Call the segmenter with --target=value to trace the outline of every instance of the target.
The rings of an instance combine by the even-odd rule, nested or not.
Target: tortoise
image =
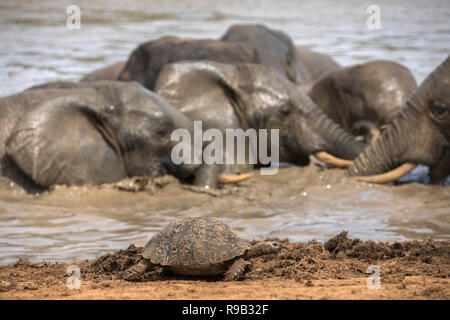
[[[274,241],[263,241],[252,245],[246,240],[239,237],[228,225],[217,219],[206,216],[199,217],[181,217],[174,220],[164,229],[152,237],[143,249],[139,262],[125,271],[125,280],[137,280],[145,272],[153,269],[158,266],[169,270],[178,275],[197,276],[203,276],[224,275],[224,281],[242,280],[249,259],[260,256],[279,252],[281,248],[281,243]]]

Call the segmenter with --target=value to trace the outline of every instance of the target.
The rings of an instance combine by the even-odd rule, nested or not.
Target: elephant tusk
[[[397,168],[385,173],[377,175],[361,177],[358,177],[357,180],[360,181],[371,183],[384,184],[388,183],[393,182],[411,172],[415,167],[416,169],[417,165],[410,163],[405,163]]]
[[[227,175],[223,174],[219,175],[218,180],[218,182],[224,184],[237,183],[248,179],[252,177],[252,174],[250,173],[245,173],[247,174],[233,175]]]
[[[323,162],[338,168],[346,168],[350,166],[353,162],[352,160],[349,160],[338,158],[324,151],[321,151],[314,154],[314,157]]]

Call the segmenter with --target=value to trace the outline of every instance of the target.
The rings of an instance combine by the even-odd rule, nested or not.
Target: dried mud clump
[[[140,255],[144,247],[136,247],[132,244],[125,250],[119,250],[110,254],[109,253],[99,257],[87,268],[86,272],[90,273],[95,278],[102,278],[107,277],[110,279],[122,279],[124,276],[124,271],[130,267],[138,263],[141,258]],[[145,273],[141,277],[136,279],[135,281],[162,280],[165,274],[161,267]]]
[[[431,263],[438,258],[438,260],[446,256],[449,258],[450,253],[448,243],[428,240],[424,241],[419,241],[395,242],[391,244],[382,242],[366,241],[362,241],[358,239],[352,239],[348,238],[348,232],[344,231],[329,240],[325,244],[325,248],[331,253],[336,255],[336,257],[347,258],[355,258],[367,261],[387,260],[397,258],[403,257],[407,260],[427,263]]]
[[[140,255],[142,251],[142,247],[136,247],[132,244],[125,250],[119,250],[113,253],[109,253],[99,257],[92,263],[90,269],[95,272],[100,272],[109,274],[113,274],[124,271],[128,268],[137,263],[140,259]]]
[[[348,279],[368,276],[368,266],[375,265],[379,267],[384,281],[388,282],[401,280],[406,276],[430,276],[442,278],[450,278],[450,242],[426,241],[411,241],[390,243],[369,241],[349,238],[348,233],[344,231],[323,243],[314,240],[306,243],[291,243],[287,240],[273,239],[283,243],[283,247],[278,255],[268,255],[253,259],[244,280],[273,278],[292,279],[299,281],[305,281],[323,279]],[[110,254],[106,254],[96,259],[86,271],[96,277],[121,278],[125,270],[139,261],[142,248],[131,245],[125,250],[120,250]],[[139,281],[162,280],[175,276],[169,272],[158,268],[153,271],[145,273]]]
[[[429,240],[423,241],[411,241],[390,243],[369,241],[348,238],[348,233],[344,231],[330,239],[323,244],[316,241],[311,241],[307,243],[284,243],[283,248],[277,256],[271,255],[254,259],[251,269],[246,275],[246,279],[281,278],[287,278],[305,281],[320,279],[346,279],[368,276],[368,266],[375,265],[379,267],[384,281],[389,282],[401,280],[406,276],[430,276],[442,278],[450,278],[450,242],[441,242]]]
[[[448,299],[449,293],[447,284],[450,277],[450,241],[410,241],[391,243],[368,241],[349,238],[347,232],[342,232],[323,243],[316,241],[304,243],[292,243],[282,239],[283,248],[278,254],[259,257],[252,260],[243,281],[251,287],[253,280],[260,280],[272,283],[294,280],[306,287],[315,287],[327,285],[336,285],[335,280],[351,280],[368,278],[372,273],[368,271],[372,265],[376,265],[380,271],[382,285],[391,284],[404,293],[399,296],[438,299]],[[28,294],[38,293],[40,297],[55,296],[64,297],[73,295],[74,291],[67,288],[66,283],[71,275],[67,268],[74,263],[50,262],[33,263],[23,259],[0,268],[0,296],[15,293],[21,298]],[[126,288],[126,295],[131,290],[130,283],[122,280],[124,271],[139,261],[142,248],[131,245],[127,249],[105,254],[92,261],[80,261],[75,263],[80,269],[83,288],[87,291],[113,287]],[[193,278],[175,275],[159,267],[144,274],[138,281],[152,281],[163,290],[167,284],[164,280],[188,280]],[[205,278],[197,277],[194,286],[201,285],[197,280],[221,281],[223,277]],[[347,289],[348,284],[342,283],[343,288]]]
[[[325,247],[329,252],[334,253],[339,253],[339,252],[351,249],[354,246],[359,243],[360,239],[350,239],[347,237],[348,233],[347,231],[344,231],[325,242]]]

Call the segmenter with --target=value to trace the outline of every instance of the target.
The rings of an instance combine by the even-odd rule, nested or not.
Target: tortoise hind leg
[[[241,258],[237,259],[233,263],[226,272],[225,275],[224,280],[227,281],[235,281],[242,280],[244,276],[246,267],[250,264],[250,263]]]
[[[125,274],[124,279],[130,281],[135,281],[139,279],[146,271],[151,270],[156,266],[149,261],[151,260],[145,259],[141,259],[137,264],[129,268],[125,271]]]

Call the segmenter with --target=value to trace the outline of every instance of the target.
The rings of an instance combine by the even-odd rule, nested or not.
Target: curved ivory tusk
[[[321,151],[314,154],[314,157],[323,162],[338,168],[345,168],[349,167],[352,163],[354,161],[338,158],[324,151]]]
[[[393,182],[411,172],[415,167],[416,169],[417,165],[410,163],[405,163],[397,168],[385,173],[377,175],[360,177],[357,178],[358,181],[362,181],[370,183],[386,184],[387,183]]]
[[[219,175],[218,180],[218,182],[224,184],[237,183],[248,179],[252,177],[252,174],[250,173],[245,173],[247,174],[233,175],[227,175],[223,174]]]

